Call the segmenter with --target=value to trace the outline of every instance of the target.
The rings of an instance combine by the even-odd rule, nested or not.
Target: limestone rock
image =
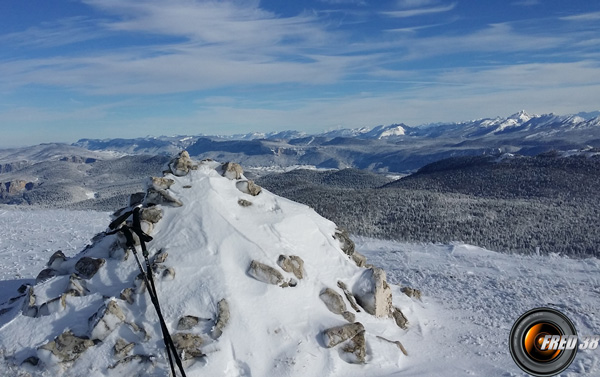
[[[125,301],[129,304],[133,304],[134,303],[134,299],[133,297],[134,293],[134,289],[130,287],[122,290],[120,294],[120,299],[124,300]]]
[[[36,284],[40,283],[44,281],[48,280],[53,277],[58,275],[58,271],[55,270],[51,268],[47,268],[45,269],[44,269],[37,275],[36,280]]]
[[[282,284],[284,280],[283,275],[278,271],[274,268],[259,262],[252,260],[249,268],[248,273],[253,277],[258,280],[269,284],[278,285]]]
[[[244,193],[249,194],[253,196],[255,196],[259,195],[262,190],[262,188],[254,183],[251,179],[246,181],[240,181],[236,183],[236,185],[237,189]]]
[[[203,343],[202,339],[199,335],[188,333],[177,333],[172,336],[173,342],[175,346],[182,354],[182,360],[188,360],[197,357],[202,357],[206,355],[200,350]]]
[[[164,263],[166,260],[168,256],[168,254],[166,251],[162,250],[161,249],[159,253],[155,255],[153,262],[156,263]]]
[[[381,336],[377,336],[377,338],[396,345],[401,351],[405,356],[409,356],[408,355],[407,351],[400,341],[393,341],[385,338]]]
[[[92,340],[76,336],[69,330],[67,330],[52,341],[40,347],[40,349],[49,351],[57,357],[63,362],[70,362],[76,360],[81,354],[94,345]]]
[[[134,344],[133,342],[129,343],[121,338],[117,339],[116,343],[113,349],[114,351],[115,356],[119,358],[122,358],[128,355],[135,346],[135,342]]]
[[[333,237],[339,241],[341,250],[353,260],[355,264],[359,267],[364,267],[366,264],[366,257],[360,253],[356,252],[354,243],[351,239],[348,233],[345,229],[337,228]]]
[[[65,293],[72,296],[84,296],[88,291],[85,280],[81,279],[77,274],[71,274]]]
[[[217,320],[212,333],[213,338],[218,339],[222,334],[223,330],[227,325],[229,321],[230,317],[230,311],[228,302],[224,299],[222,299],[217,303],[218,311]]]
[[[152,187],[157,190],[166,190],[170,188],[175,182],[173,179],[162,177],[150,177],[147,183],[147,187]]]
[[[365,362],[366,352],[365,331],[361,331],[352,338],[348,343],[344,345],[342,349],[346,354],[346,361],[351,363],[362,364]]]
[[[356,316],[354,313],[347,311],[346,311],[342,313],[343,318],[349,322],[351,323],[356,321]]]
[[[188,315],[185,316],[180,318],[177,325],[177,330],[189,330],[196,326],[199,322],[199,317]]]
[[[304,275],[304,262],[299,256],[293,255],[288,256],[286,255],[280,255],[277,262],[280,267],[285,271],[294,274],[297,279],[302,279]]]
[[[228,162],[222,165],[223,176],[231,180],[236,180],[241,179],[243,172],[243,170],[241,166],[237,163],[232,162]]]
[[[360,312],[361,311],[357,303],[356,302],[355,298],[352,294],[347,287],[344,282],[340,281],[337,282],[338,287],[342,289],[346,298],[349,302],[351,306],[356,312]]]
[[[36,317],[38,313],[38,308],[36,305],[36,298],[33,287],[30,285],[24,295],[24,298],[22,310],[22,314],[29,317]]]
[[[105,260],[101,258],[82,257],[76,264],[75,268],[84,279],[89,279],[94,276],[101,267],[105,264]]]
[[[162,274],[163,279],[168,279],[172,280],[175,279],[175,270],[173,267],[169,267],[165,269]]]
[[[169,168],[172,173],[176,176],[184,176],[188,174],[190,170],[194,170],[197,169],[197,166],[193,164],[192,160],[191,160],[188,152],[184,150],[175,158],[169,163]]]
[[[406,317],[404,315],[399,308],[395,307],[393,307],[392,312],[392,316],[394,319],[396,323],[400,328],[405,329],[408,327],[408,321]]]
[[[149,188],[146,195],[145,204],[149,206],[152,205],[156,205],[161,204],[170,206],[179,207],[183,205],[183,203],[164,190],[157,190],[153,188]]]
[[[373,267],[366,270],[361,277],[356,283],[353,289],[354,296],[355,296],[359,305],[367,312],[378,317],[390,317],[392,309],[392,291],[386,281],[385,271],[377,267]]]
[[[38,310],[37,316],[45,316],[64,310],[66,307],[66,295],[64,294],[56,298],[52,299],[41,305]]]
[[[162,218],[163,214],[163,212],[161,208],[156,206],[151,206],[153,207],[142,208],[140,211],[140,220],[147,221],[154,224],[158,223]]]
[[[53,253],[48,262],[47,265],[50,269],[54,269],[55,270],[59,269],[60,265],[67,259],[63,252],[59,250],[54,253]]]
[[[421,294],[422,296],[421,290],[408,287],[404,287],[400,290],[404,293],[409,297],[413,297],[416,299],[421,300]]]
[[[346,305],[341,295],[336,292],[330,288],[326,288],[320,293],[319,298],[324,302],[328,309],[330,311],[335,314],[341,314],[347,311],[346,309]]]
[[[93,315],[89,318],[89,322],[91,331],[91,339],[96,339],[103,340],[122,323],[126,320],[125,315],[122,310],[118,305],[116,301],[111,299],[104,305]]]
[[[354,323],[346,324],[328,329],[323,332],[323,339],[326,347],[329,348],[333,347],[345,341],[354,337],[359,333],[365,331],[364,327],[359,321]]]
[[[365,267],[366,265],[367,260],[365,256],[356,251],[351,255],[351,258],[358,267]]]
[[[133,362],[133,361],[137,361],[139,363],[148,363],[154,366],[153,356],[146,355],[142,355],[134,354],[136,355],[131,355],[124,358],[118,361],[114,364],[108,367],[108,369],[114,369],[121,365]]]
[[[252,205],[252,202],[249,201],[244,199],[239,199],[238,202],[239,205],[243,207],[248,207]]]

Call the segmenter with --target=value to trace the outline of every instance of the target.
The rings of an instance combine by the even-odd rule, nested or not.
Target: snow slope
[[[405,303],[403,308],[411,323],[402,340],[410,355],[402,361],[402,370],[390,372],[389,376],[526,376],[514,363],[510,357],[507,344],[508,334],[514,320],[521,314],[534,307],[548,305],[559,309],[570,317],[581,335],[600,334],[600,322],[597,316],[600,305],[600,280],[598,273],[600,262],[595,258],[578,260],[556,256],[523,256],[502,254],[462,244],[445,245],[409,244],[355,237],[358,250],[366,255],[371,263],[385,268],[390,282],[420,288],[423,292],[422,301],[414,300]],[[53,248],[71,251],[83,245],[99,229],[103,229],[107,222],[106,214],[90,212],[2,210],[0,212],[0,265],[2,272],[1,290],[4,295],[6,284],[14,279],[7,266],[14,266],[24,280],[34,278],[42,267]],[[596,376],[600,374],[600,350],[579,352],[573,364],[561,376]],[[8,366],[0,363],[0,375],[9,375]],[[0,330],[0,341],[6,342],[4,330]],[[19,250],[23,250],[27,258],[22,259]],[[35,229],[28,233],[22,229]],[[261,376],[255,372],[251,376]]]
[[[337,281],[343,281],[352,289],[365,283],[367,269],[357,267],[341,249],[340,244],[334,237],[336,226],[309,208],[264,191],[258,197],[243,193],[237,187],[240,182],[223,177],[214,169],[221,164],[207,162],[183,177],[166,175],[175,181],[168,192],[183,203],[182,207],[162,206],[163,218],[155,226],[150,247],[151,256],[167,252],[169,258],[158,266],[157,287],[163,313],[174,335],[179,318],[189,315],[200,318],[200,324],[189,331],[202,338],[205,358],[189,360],[186,364],[187,376],[213,375],[228,376],[386,376],[400,370],[407,359],[394,344],[377,337],[382,336],[395,341],[402,339],[406,331],[399,328],[391,318],[375,318],[363,310],[354,315],[366,327],[367,361],[365,365],[349,364],[343,357],[341,347],[325,348],[322,330],[347,323],[340,315],[332,314],[318,297],[325,287],[337,288]],[[40,308],[34,318],[20,312],[27,299],[3,305],[4,314],[0,318],[0,347],[12,369],[23,369],[35,376],[50,376],[58,374],[69,376],[166,375],[168,369],[159,324],[154,310],[136,279],[139,272],[132,256],[122,259],[116,234],[97,237],[93,245],[59,266],[59,275],[34,285],[35,304]],[[304,261],[305,276],[293,287],[283,288],[256,280],[247,272],[252,259],[274,267],[280,254],[299,255]],[[43,305],[64,292],[78,261],[83,257],[102,258],[106,261],[96,274],[85,280],[86,293],[80,296],[66,296],[66,307],[43,311]],[[71,363],[61,363],[48,351],[39,349],[67,330],[79,337],[88,336],[101,340]],[[112,301],[117,303],[126,318],[120,322],[112,318],[108,322],[114,331],[97,330],[91,317]],[[231,311],[229,322],[218,340],[210,333],[216,321],[218,302],[226,298]],[[119,338],[134,344],[133,355],[142,355],[142,359],[118,364],[113,349]],[[119,299],[121,291],[133,287],[137,290],[131,305]],[[412,303],[394,287],[394,304],[401,307]],[[31,357],[40,358],[40,366],[34,367],[22,362]],[[238,203],[242,199],[253,203],[244,207]],[[173,268],[175,277],[163,274]],[[286,282],[294,276],[283,272]]]

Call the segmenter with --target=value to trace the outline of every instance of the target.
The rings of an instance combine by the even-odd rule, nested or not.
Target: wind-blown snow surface
[[[357,249],[369,257],[369,262],[382,267],[387,271],[388,281],[423,289],[423,302],[413,301],[403,308],[411,323],[402,340],[410,355],[402,361],[402,369],[388,375],[393,376],[527,376],[513,363],[508,351],[508,334],[513,323],[519,315],[534,307],[548,305],[558,308],[573,320],[580,335],[599,334],[600,287],[599,264],[597,259],[576,260],[557,256],[524,256],[501,254],[466,245],[417,245],[355,237]],[[82,212],[54,211],[26,211],[12,210],[0,216],[0,264],[3,280],[15,279],[7,272],[6,265],[15,266],[24,279],[34,278],[42,267],[50,253],[45,249],[60,248],[85,244],[85,240],[107,225],[107,216],[103,213],[87,212],[86,222],[80,221]],[[580,351],[571,367],[564,372],[562,376],[596,376],[600,374],[600,349],[593,351]],[[15,250],[31,250],[27,259],[20,259]],[[68,235],[43,231],[53,228],[69,230]],[[0,375],[8,375],[7,366],[0,362]],[[0,341],[7,342],[5,333],[0,329]],[[23,227],[37,230],[32,232],[22,232]],[[2,281],[2,291],[4,295],[7,281]],[[310,376],[299,372],[296,376]],[[256,377],[258,373],[250,371]]]

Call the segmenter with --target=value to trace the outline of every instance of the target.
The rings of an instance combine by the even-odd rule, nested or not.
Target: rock
[[[351,363],[362,364],[365,362],[366,352],[365,331],[361,331],[352,338],[350,340],[347,344],[344,345],[342,349],[347,355],[346,361]]]
[[[355,284],[353,291],[359,305],[367,312],[378,317],[390,317],[392,309],[392,291],[386,281],[385,271],[377,267],[373,267],[366,270],[361,277]]]
[[[351,258],[358,267],[364,267],[366,266],[366,262],[367,260],[365,256],[356,251],[351,255]]]
[[[333,237],[339,241],[341,250],[347,255],[350,256],[355,253],[355,246],[354,242],[350,238],[348,233],[345,229],[337,228]]]
[[[244,199],[239,199],[238,202],[239,205],[243,207],[248,207],[252,205],[252,202],[249,201]]]
[[[21,365],[25,364],[25,363],[29,364],[33,366],[38,366],[40,360],[38,357],[34,356],[30,356],[23,361]]]
[[[330,312],[337,314],[341,314],[347,311],[346,309],[346,305],[341,295],[340,295],[331,288],[326,288],[320,293],[319,297],[325,304]]]
[[[218,311],[217,320],[213,329],[212,336],[216,339],[221,336],[224,329],[227,325],[229,321],[230,317],[230,311],[228,302],[224,299],[221,299],[217,305]]]
[[[169,168],[172,173],[176,176],[184,176],[188,174],[190,170],[194,170],[198,167],[192,163],[188,152],[184,150],[175,158],[169,163]]]
[[[278,271],[274,268],[259,262],[252,260],[249,269],[248,273],[253,277],[258,280],[269,284],[278,285],[282,284],[284,280],[283,275]]]
[[[75,265],[75,270],[78,271],[81,276],[85,279],[89,279],[94,276],[101,267],[105,264],[105,260],[101,258],[82,257]]]
[[[55,270],[59,269],[60,265],[67,259],[63,252],[59,250],[52,254],[47,264],[47,268],[48,267]]]
[[[406,317],[404,315],[399,308],[395,307],[393,307],[392,312],[391,314],[395,321],[398,326],[403,329],[407,329],[408,325],[408,321]]]
[[[419,289],[415,289],[408,287],[404,287],[400,290],[404,293],[409,297],[413,297],[416,299],[421,300],[421,292]]]
[[[236,180],[241,179],[242,175],[243,175],[243,171],[242,167],[238,164],[233,162],[228,162],[222,165],[223,176],[231,180]]]
[[[262,190],[262,188],[254,183],[251,179],[246,181],[240,181],[236,183],[236,185],[237,189],[244,193],[249,194],[253,196],[255,196],[259,195]]]
[[[301,279],[303,278],[304,272],[303,266],[304,262],[299,256],[293,255],[288,256],[286,255],[280,255],[277,262],[280,267],[286,272],[294,274],[296,278]]]
[[[343,318],[349,322],[351,322],[349,323],[355,322],[356,318],[355,314],[351,312],[347,311],[346,311],[342,313]]]
[[[162,218],[163,214],[163,212],[161,208],[156,206],[151,206],[153,207],[142,208],[140,211],[140,220],[147,221],[154,224],[158,223]]]
[[[181,351],[182,355],[182,360],[188,360],[197,357],[202,357],[206,355],[200,350],[203,343],[202,339],[199,335],[188,333],[177,333],[172,336],[173,342],[176,348]]]
[[[345,229],[337,228],[333,237],[340,242],[340,247],[343,252],[350,257],[353,262],[359,267],[364,267],[366,264],[366,257],[360,253],[356,252],[354,242],[350,238],[349,234]]]
[[[63,362],[70,362],[76,360],[81,354],[94,345],[93,341],[89,339],[75,336],[70,330],[67,330],[52,341],[40,347],[40,349],[49,351]]]
[[[113,349],[114,351],[115,356],[119,358],[122,358],[128,355],[135,346],[135,342],[134,344],[133,342],[129,343],[121,338],[117,339],[116,343]]]
[[[133,297],[134,293],[134,289],[130,287],[122,290],[120,294],[120,299],[124,300],[125,301],[130,305],[134,303],[134,299]]]
[[[157,190],[153,188],[149,188],[146,195],[145,204],[148,206],[161,204],[175,207],[179,207],[183,205],[183,203],[164,190]]]
[[[136,206],[143,203],[146,193],[144,192],[137,192],[132,194],[131,194],[129,198],[129,206],[132,207]]]
[[[345,341],[354,337],[359,333],[365,331],[364,327],[360,322],[353,323],[339,326],[328,329],[323,332],[323,339],[326,347],[329,348],[333,347]]]
[[[103,340],[122,323],[126,320],[125,315],[115,300],[111,299],[104,305],[93,315],[89,319],[88,321],[90,325],[91,333],[90,339],[94,339]]]
[[[162,250],[160,250],[159,253],[154,256],[154,258],[153,262],[156,263],[164,263],[166,260],[168,256],[168,254],[166,251]]]
[[[173,267],[169,267],[165,269],[162,274],[163,279],[168,279],[172,280],[175,279],[175,271]]]
[[[145,234],[150,235],[152,234],[153,230],[153,223],[144,220],[140,220],[140,227]]]
[[[170,188],[175,182],[173,179],[161,177],[150,177],[148,181],[147,182],[147,187],[152,187],[157,190],[166,190]]]
[[[22,315],[30,317],[36,317],[38,313],[38,307],[34,304],[36,304],[36,297],[34,293],[34,288],[30,285],[24,295],[24,298],[22,310]]]
[[[177,329],[178,330],[189,330],[196,326],[199,322],[199,317],[188,315],[185,316],[180,318],[178,322]]]
[[[88,291],[85,280],[81,279],[77,274],[71,274],[65,293],[72,296],[84,296]]]
[[[53,277],[58,275],[58,271],[55,270],[51,268],[47,268],[45,269],[44,269],[37,275],[36,280],[36,284],[40,283],[44,281],[48,280]]]
[[[134,361],[138,361],[138,363],[148,363],[154,366],[153,356],[145,355],[140,355],[136,354],[134,355],[128,356],[116,362],[115,364],[108,366],[108,369],[114,369],[121,365],[129,363]],[[144,374],[137,374],[140,375],[146,375]]]
[[[400,341],[393,341],[380,336],[377,336],[377,338],[396,345],[406,357],[408,354],[406,350]]]
[[[342,281],[338,281],[337,283],[338,287],[342,289],[346,298],[349,302],[351,306],[355,311],[359,312],[361,311],[359,307],[356,302],[355,298],[352,294],[348,289],[346,285]]]
[[[43,304],[39,307],[37,315],[38,317],[43,316],[47,316],[54,313],[64,310],[66,307],[66,295],[64,294],[56,298],[50,300]]]

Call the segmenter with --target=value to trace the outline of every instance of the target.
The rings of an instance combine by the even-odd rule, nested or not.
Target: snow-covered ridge
[[[406,332],[407,320],[400,309],[410,305],[413,300],[386,282],[384,270],[364,267],[365,261],[344,232],[309,208],[274,195],[247,180],[238,164],[222,164],[211,161],[194,162],[184,153],[169,164],[170,174],[149,180],[141,211],[142,228],[154,238],[148,245],[162,309],[189,376],[212,375],[239,376],[386,376],[401,370],[406,359],[400,341]],[[49,373],[69,376],[166,375],[168,370],[160,328],[133,256],[120,236],[102,233],[94,238],[93,244],[71,258],[55,252],[37,279],[37,284],[20,287],[21,295],[0,305],[0,348],[13,369],[41,376]]]

